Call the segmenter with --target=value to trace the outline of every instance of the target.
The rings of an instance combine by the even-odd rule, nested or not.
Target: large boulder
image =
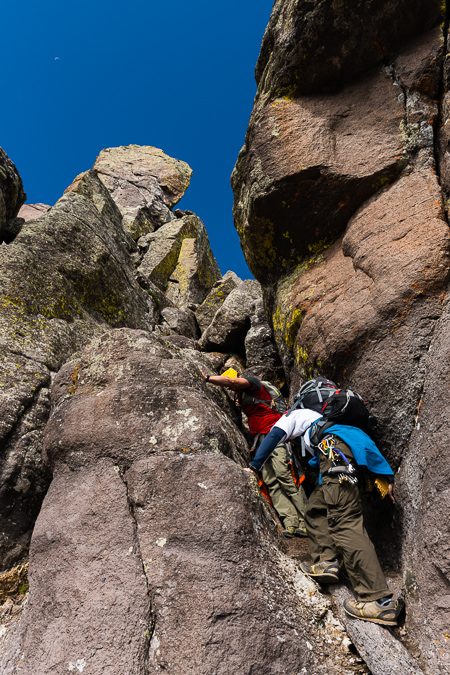
[[[202,303],[217,280],[221,278],[219,267],[210,248],[208,236],[204,224],[195,214],[189,213],[163,226],[155,232],[139,238],[138,245],[143,254],[142,260],[138,268],[138,272],[164,290],[166,297],[178,306]]]
[[[246,144],[241,152],[232,177],[235,194],[234,217],[243,250],[252,272],[258,280],[277,279],[291,271],[320,248],[331,243],[343,232],[350,217],[369,197],[397,178],[408,163],[407,150],[412,140],[401,120],[406,124],[404,96],[394,73],[381,71],[349,85],[342,91],[322,97],[310,96],[291,100],[279,99],[261,109],[255,108],[248,131]],[[427,129],[419,128],[416,135],[425,134]]]
[[[185,162],[171,158],[158,148],[147,146],[130,145],[116,148],[108,148],[101,151],[94,165],[94,169],[108,190],[123,215],[123,224],[136,240],[145,233],[153,231],[165,223],[175,218],[172,208],[181,198],[189,185],[192,171]]]
[[[17,221],[16,217],[22,205],[26,199],[26,195],[23,186],[22,180],[15,166],[6,154],[2,148],[0,148],[0,242],[10,243],[20,230],[21,221]]]
[[[195,311],[195,315],[201,332],[203,333],[213,320],[215,314],[233,289],[237,287],[242,281],[233,271],[227,271],[223,277],[217,280],[207,296],[201,304]]]
[[[92,341],[77,360],[65,364],[53,383],[52,414],[46,429],[46,458],[53,470],[53,480],[36,524],[30,552],[30,598],[19,623],[9,631],[0,661],[4,675],[25,675],[84,670],[93,675],[160,672],[205,674],[248,674],[252,668],[268,675],[284,672],[347,673],[354,660],[342,624],[334,618],[331,607],[314,584],[276,549],[276,529],[262,504],[252,478],[240,468],[248,455],[244,438],[226,416],[226,398],[223,391],[207,387],[188,352],[148,332],[118,328]]]
[[[370,0],[364,3],[353,0],[342,0],[330,3],[326,0],[306,3],[302,0],[276,0],[263,39],[255,73],[258,89],[257,99],[267,96],[273,99],[282,96],[292,97],[339,88],[380,64],[389,62],[414,38],[443,20],[442,3],[438,0]]]
[[[204,332],[199,341],[200,346],[207,351],[233,351],[239,354],[243,354],[245,337],[250,327],[251,320],[250,318],[253,313],[256,301],[262,298],[262,291],[259,283],[253,280],[246,280],[230,292],[215,314],[209,326]]]
[[[1,506],[0,549],[1,569],[6,569],[26,554],[32,528],[48,485],[49,475],[41,460],[42,435],[49,412],[48,390],[52,376],[70,356],[79,350],[94,335],[112,326],[130,325],[135,328],[151,328],[153,324],[153,300],[135,281],[130,253],[130,239],[124,232],[119,222],[105,219],[91,200],[71,191],[60,199],[50,211],[38,218],[24,223],[20,232],[11,243],[0,247],[2,272],[1,289],[0,339],[1,343],[0,386],[3,393],[1,401],[0,441],[2,445],[0,465],[0,500]]]
[[[448,293],[450,241],[447,212],[449,181],[447,22],[440,24],[440,2],[359,3],[354,1],[309,3],[281,0],[275,3],[257,69],[258,90],[244,146],[233,173],[235,222],[249,266],[263,288],[265,301],[292,394],[305,379],[320,374],[361,392],[378,418],[378,442],[395,470],[398,498],[395,516],[379,518],[372,532],[382,563],[401,573],[406,607],[405,635],[421,657],[426,673],[444,675],[449,668],[445,623],[449,578],[447,466],[445,457],[446,393],[441,395],[448,359]]]

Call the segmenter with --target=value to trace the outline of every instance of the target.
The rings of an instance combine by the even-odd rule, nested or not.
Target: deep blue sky
[[[189,163],[194,172],[190,186],[179,206],[196,212],[206,225],[213,250],[222,272],[232,269],[242,278],[250,277],[232,221],[232,195],[229,178],[244,137],[256,89],[253,72],[274,0],[230,0],[226,3],[214,3],[210,0],[184,1],[131,0],[113,3],[102,0],[80,0],[75,3],[15,0],[2,8],[2,97],[0,145],[16,165],[23,180],[28,203],[43,202],[53,205],[77,174],[91,167],[102,148],[134,143],[162,148],[166,153]]]

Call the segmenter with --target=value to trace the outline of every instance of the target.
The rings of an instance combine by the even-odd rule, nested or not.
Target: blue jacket
[[[386,476],[392,481],[394,480],[394,474],[391,468],[380,452],[376,445],[368,435],[360,429],[356,427],[336,424],[326,430],[326,434],[333,434],[337,436],[349,446],[355,459],[356,463],[360,466],[365,466],[370,471],[375,474]],[[309,463],[314,466],[314,458]]]

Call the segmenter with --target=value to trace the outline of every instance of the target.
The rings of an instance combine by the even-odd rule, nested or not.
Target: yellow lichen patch
[[[329,242],[326,238],[324,239],[319,241],[308,245],[308,250],[315,256],[327,249],[330,245],[331,247],[331,242]],[[311,258],[308,262],[309,265],[313,262],[317,262],[312,259]]]
[[[302,313],[301,309],[296,308],[288,315],[283,315],[279,306],[272,318],[274,331],[283,341],[290,351],[292,351],[294,347],[296,338],[302,319]]]
[[[74,395],[77,388],[77,384],[80,365],[81,364],[77,364],[74,368],[73,372],[71,376],[71,379],[73,383],[70,387],[68,387],[69,394],[72,396]]]
[[[28,572],[29,564],[25,563],[17,566],[1,574],[0,575],[0,604],[4,604],[6,600],[11,599],[17,602],[24,596],[28,589]]]

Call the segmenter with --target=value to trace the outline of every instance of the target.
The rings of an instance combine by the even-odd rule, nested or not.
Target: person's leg
[[[301,485],[297,488],[294,481],[290,467],[287,462],[288,461],[286,445],[281,443],[275,449],[271,456],[272,466],[278,482],[282,490],[289,500],[294,504],[299,516],[299,523],[303,526],[304,515],[306,508],[307,498],[304,489]]]
[[[383,573],[374,547],[364,527],[358,487],[347,481],[340,484],[335,478],[332,482],[325,479],[323,487],[323,496],[327,507],[329,535],[332,539],[337,550],[341,552],[347,572],[354,590],[360,600],[367,602],[391,595]]]
[[[294,505],[288,497],[284,493],[278,481],[272,465],[272,456],[265,463],[262,468],[262,478],[268,489],[273,505],[286,529],[291,528],[298,528],[299,524],[299,520],[297,511]]]
[[[338,551],[328,529],[327,510],[327,505],[324,499],[322,486],[316,486],[307,503],[305,514],[305,522],[308,538],[309,547],[313,563],[335,560],[338,556]]]

